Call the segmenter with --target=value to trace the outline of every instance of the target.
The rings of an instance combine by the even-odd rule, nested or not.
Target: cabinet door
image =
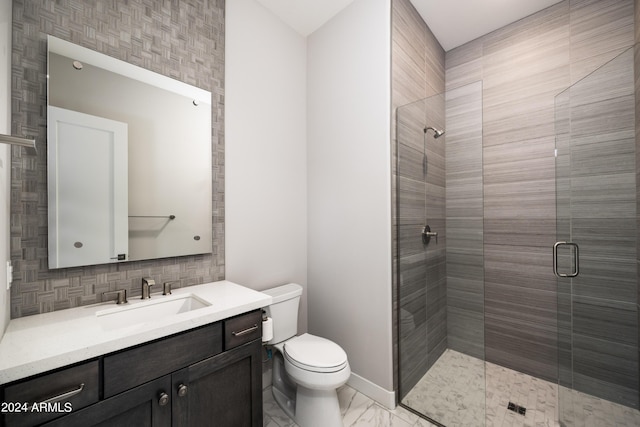
[[[172,375],[173,388],[172,394],[173,404],[173,425],[184,427],[194,426],[239,427],[255,427],[262,426],[262,398],[261,341],[257,340],[192,365]]]
[[[44,426],[51,427],[95,426],[106,427],[171,427],[171,376],[168,375],[95,404],[49,423]]]

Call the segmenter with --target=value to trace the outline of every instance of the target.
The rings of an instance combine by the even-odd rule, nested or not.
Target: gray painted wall
[[[393,406],[391,291],[391,237],[389,231],[391,220],[391,162],[389,149],[390,63],[390,0],[357,0],[345,8],[307,38],[307,128],[308,300],[309,332],[330,339],[342,346],[348,355],[352,371],[350,383],[386,406]]]
[[[14,280],[11,292],[11,314],[13,318],[94,303],[102,292],[126,288],[131,295],[140,294],[141,277],[153,277],[157,282],[174,281],[180,287],[224,279],[224,269],[224,0],[202,1],[159,2],[150,0],[135,0],[124,2],[100,0],[93,2],[70,0],[61,1],[15,0],[13,4],[12,128],[14,134],[36,136],[38,154],[32,155],[19,148],[14,148],[12,163],[11,254],[14,270]],[[211,254],[49,271],[47,265],[46,110],[46,37],[47,33],[202,88],[212,92],[213,211],[212,216],[214,234]]]

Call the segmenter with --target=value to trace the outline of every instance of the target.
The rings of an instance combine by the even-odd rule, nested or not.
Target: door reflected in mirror
[[[48,133],[47,151],[49,222],[49,269],[208,253],[212,252],[212,206],[211,93],[195,87],[53,37],[48,36]]]

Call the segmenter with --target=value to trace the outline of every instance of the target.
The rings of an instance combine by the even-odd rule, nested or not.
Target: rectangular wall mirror
[[[47,150],[49,269],[210,253],[212,249],[212,208],[211,93],[187,84],[59,39],[48,36]]]

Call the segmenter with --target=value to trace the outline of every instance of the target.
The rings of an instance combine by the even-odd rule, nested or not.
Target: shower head
[[[424,133],[426,134],[428,130],[433,130],[434,132],[434,139],[436,139],[443,135],[444,135],[445,131],[443,130],[439,130],[429,126],[424,128]]]

